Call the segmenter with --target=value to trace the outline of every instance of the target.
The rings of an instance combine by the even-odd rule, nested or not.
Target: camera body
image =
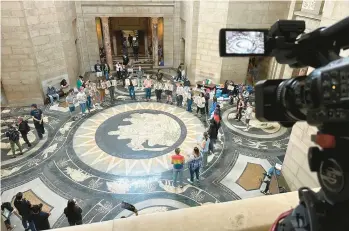
[[[286,127],[292,127],[296,121],[306,121],[311,125],[315,125],[319,130],[318,134],[312,136],[312,140],[319,146],[309,148],[308,159],[310,170],[316,172],[321,188],[320,192],[316,193],[305,187],[299,189],[299,206],[281,215],[271,230],[293,230],[315,231],[332,230],[342,230],[349,225],[349,132],[349,58],[342,58],[339,54],[341,50],[349,49],[349,17],[348,17],[327,28],[319,28],[304,35],[305,25],[304,21],[290,20],[279,20],[269,30],[251,29],[222,29],[219,34],[220,48],[220,55],[224,57],[259,56],[273,56],[279,64],[287,64],[292,68],[299,68],[309,66],[315,68],[308,76],[301,76],[296,78],[259,81],[255,87],[256,118],[261,121],[275,121]]]
[[[256,117],[261,121],[278,121],[285,126],[290,127],[297,121],[302,121],[306,120],[310,125],[318,126],[324,123],[340,123],[349,121],[349,58],[344,58],[332,62],[325,66],[315,70],[308,76],[304,76],[283,80],[266,80],[258,82],[255,87],[256,99]]]

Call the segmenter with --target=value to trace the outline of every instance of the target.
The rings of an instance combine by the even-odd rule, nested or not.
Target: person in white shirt
[[[120,79],[121,79],[122,66],[118,61],[117,64],[114,66],[116,66],[117,78]]]
[[[86,104],[87,98],[83,87],[81,87],[79,92],[76,97],[77,100],[80,106],[81,112],[84,116],[85,114],[86,108]]]
[[[246,127],[244,130],[244,131],[248,131],[250,126],[249,124],[251,117],[252,119],[253,108],[250,102],[247,102],[247,107],[245,111]]]
[[[195,101],[196,101],[197,106],[197,110],[196,114],[200,117],[205,114],[205,99],[203,91],[202,93],[201,91],[200,96],[197,96]],[[200,110],[201,114],[198,114]]]
[[[183,101],[184,90],[183,85],[181,82],[178,87],[177,85],[176,94],[177,106],[182,107]]]
[[[173,89],[173,85],[171,81],[172,80],[168,80],[166,84],[165,85],[165,92],[167,96],[167,100],[166,103],[174,104],[173,103],[172,97]]]

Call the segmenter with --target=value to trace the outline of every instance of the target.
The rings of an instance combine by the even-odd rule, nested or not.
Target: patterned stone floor
[[[30,138],[35,145],[30,149],[26,149],[24,157],[12,159],[7,140],[2,133],[1,140],[1,197],[2,201],[12,201],[15,194],[20,191],[26,192],[27,197],[34,201],[41,201],[51,211],[50,222],[53,227],[62,227],[68,225],[66,218],[62,213],[68,199],[75,198],[83,209],[83,223],[97,222],[133,215],[121,207],[121,202],[125,201],[134,204],[142,214],[166,211],[211,203],[216,203],[264,195],[259,192],[261,174],[277,163],[282,163],[289,136],[289,131],[274,124],[262,124],[257,121],[251,121],[254,127],[247,132],[243,131],[244,124],[233,120],[235,109],[227,104],[223,104],[223,121],[214,155],[209,155],[208,166],[201,171],[201,183],[192,185],[186,180],[190,176],[187,168],[184,173],[184,185],[182,189],[173,187],[170,157],[176,147],[181,147],[185,155],[190,153],[201,135],[207,128],[206,118],[198,118],[195,114],[165,103],[145,102],[140,99],[136,102],[124,98],[111,103],[105,103],[86,116],[72,120],[64,108],[50,107],[43,107],[47,132],[42,141],[38,142],[33,128]],[[1,126],[4,133],[7,124],[20,115],[28,115],[30,108],[3,108]],[[14,216],[13,220],[21,230],[19,218]]]

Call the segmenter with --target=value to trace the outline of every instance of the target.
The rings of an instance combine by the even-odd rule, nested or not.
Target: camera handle
[[[303,187],[298,190],[300,202],[296,208],[287,212],[287,216],[284,216],[277,220],[271,231],[316,231],[339,230],[343,230],[349,226],[349,156],[348,152],[349,148],[349,139],[343,136],[334,136],[332,131],[337,130],[336,134],[343,135],[348,132],[348,124],[333,124],[328,128],[326,123],[317,135],[312,136],[312,140],[322,148],[314,147],[309,148],[308,157],[309,164],[311,172],[316,170],[321,189],[317,194],[309,188]],[[324,132],[326,130],[331,131],[331,134]]]

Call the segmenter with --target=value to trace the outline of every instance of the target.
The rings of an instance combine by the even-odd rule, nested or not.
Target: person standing
[[[116,65],[115,64],[117,74],[117,78],[120,79],[121,79],[122,66],[118,61]]]
[[[131,98],[131,100],[136,100],[135,93],[135,91],[133,83],[131,79],[130,80],[130,85],[128,86],[129,92],[129,94]]]
[[[45,133],[43,118],[43,113],[41,109],[38,109],[36,104],[32,104],[31,107],[32,111],[31,109],[30,115],[32,116],[35,128],[40,139],[44,138],[43,137],[43,133],[44,135]]]
[[[181,82],[177,87],[176,92],[176,96],[177,106],[182,107],[183,103],[183,99],[184,91],[183,85]]]
[[[129,59],[127,55],[124,55],[123,58],[123,65],[126,65],[124,66],[128,65],[129,61]]]
[[[68,201],[67,206],[64,210],[64,214],[65,214],[68,220],[70,226],[81,225],[82,223],[82,210],[77,204],[75,199],[71,199],[69,200]]]
[[[98,59],[94,67],[96,74],[97,79],[99,78],[97,77],[102,77],[103,73],[103,69],[102,65],[101,65],[99,60]],[[78,89],[80,89],[79,86],[78,87],[77,85]]]
[[[15,127],[11,125],[9,125],[9,129],[6,133],[5,131],[5,136],[8,137],[10,144],[13,155],[13,158],[16,158],[16,153],[15,155],[16,150],[15,149],[15,145],[19,148],[20,154],[18,155],[23,155],[22,149],[21,145],[19,141],[20,138],[19,131],[17,131]]]
[[[164,88],[164,85],[162,80],[161,79],[157,79],[154,85],[155,92],[156,96],[157,102],[161,102],[161,95]]]
[[[204,93],[202,92],[199,94],[201,95],[196,98],[197,110],[196,114],[200,117],[205,114],[205,100]],[[202,114],[199,114],[199,110],[200,112]]]
[[[138,38],[134,38],[133,41],[133,49],[134,57],[135,61],[138,61],[139,47],[139,43]]]
[[[248,131],[250,126],[249,123],[252,116],[253,108],[250,102],[247,102],[247,107],[245,112],[246,128],[245,127],[244,131]]]
[[[77,88],[78,90],[84,85],[83,76],[79,76],[78,80],[77,81]]]
[[[128,37],[129,47],[132,47],[133,45],[133,35],[132,37],[130,33]]]
[[[166,84],[165,85],[165,91],[167,98],[167,99],[166,103],[170,103],[172,106],[173,102],[172,96],[173,92],[173,85],[171,81],[172,80],[168,80]]]
[[[104,82],[105,81],[100,80],[98,83],[98,87],[97,87],[99,92],[100,100],[99,99],[101,105],[102,101],[103,103],[105,99],[105,92],[106,86]]]
[[[207,116],[209,112],[209,105],[210,93],[209,89],[207,89],[204,96],[205,98],[205,112]]]
[[[24,121],[22,117],[18,117],[18,129],[21,134],[23,139],[28,146],[29,147],[31,147],[32,146],[27,137],[28,134],[30,130],[30,128],[27,121]]]
[[[144,81],[144,86],[146,94],[146,101],[149,101],[151,97],[151,90],[152,84],[152,80],[151,80],[149,75],[147,75],[147,77]]]
[[[200,144],[199,144],[202,157],[203,157],[202,166],[202,167],[206,167],[207,163],[207,159],[209,151],[210,138],[209,137],[208,132],[204,132],[202,139]]]
[[[48,219],[51,214],[46,212],[43,212],[42,209],[42,204],[38,205],[33,205],[31,209],[31,218],[35,225],[36,229],[37,230],[39,231],[43,230],[47,230],[51,228],[50,225],[49,221]]]
[[[26,231],[27,231],[30,229],[32,231],[36,231],[36,228],[34,223],[32,219],[31,218],[31,203],[27,200],[23,198],[23,194],[22,192],[18,192],[15,197],[14,205],[17,210],[19,214],[22,218],[22,224],[25,230]],[[28,225],[29,223],[29,227]]]
[[[137,84],[139,89],[142,88],[142,80],[144,72],[145,71],[143,71],[141,66],[138,67],[137,76],[138,84]]]
[[[87,96],[86,95],[84,91],[84,89],[85,88],[81,87],[79,93],[77,94],[77,98],[76,96],[78,102],[80,106],[80,108],[82,115],[85,115],[86,107]]]
[[[176,148],[175,151],[175,155],[172,155],[171,159],[171,163],[173,166],[173,186],[176,187],[177,187],[177,179],[179,182],[180,188],[183,188],[183,173],[185,160],[184,156],[179,153],[181,152],[180,148]]]
[[[109,64],[105,62],[103,65],[103,71],[107,81],[108,79],[109,81],[110,68]]]
[[[243,95],[239,95],[239,99],[237,105],[237,110],[238,110],[235,117],[235,120],[240,121],[241,121],[242,114],[242,110],[243,110],[245,103],[244,105],[244,100],[242,96]]]
[[[73,117],[73,113],[75,110],[75,98],[73,89],[72,88],[69,92],[68,96],[66,97],[66,101],[68,105],[69,110],[71,118]]]
[[[217,98],[218,97],[214,96],[212,102],[209,113],[210,118],[212,116],[214,111],[215,111],[217,104]]]
[[[177,72],[177,76],[176,81],[178,81],[176,82],[181,81],[182,78],[181,73],[181,66],[178,66]]]
[[[209,152],[210,150],[213,155],[214,151],[214,146],[218,137],[219,124],[213,119],[210,121],[210,125],[207,133],[208,133],[210,139],[209,146]]]
[[[188,112],[192,112],[192,105],[193,99],[192,92],[192,88],[190,88],[187,93],[187,110]]]
[[[111,84],[109,80],[108,80],[106,81],[105,82],[107,87],[109,91],[111,103],[112,102],[115,100],[114,94],[115,96],[115,87]]]
[[[200,156],[200,152],[198,148],[196,146],[193,151],[193,154],[189,157],[188,161],[188,165],[190,174],[190,179],[187,180],[192,184],[194,183],[194,172],[195,174],[197,181],[199,181],[199,172],[202,164],[202,160],[203,158],[201,154]]]

